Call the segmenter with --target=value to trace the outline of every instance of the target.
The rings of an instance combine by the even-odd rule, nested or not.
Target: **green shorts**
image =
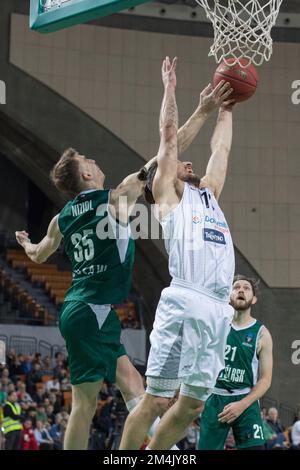
[[[117,359],[126,353],[124,346],[120,343],[121,325],[118,315],[109,305],[91,305],[83,302],[67,301],[63,305],[60,315],[59,324],[59,328],[62,335],[66,342],[66,346],[68,354],[68,362],[72,385],[88,382],[94,382],[103,379],[107,380],[111,382],[115,382]]]
[[[201,416],[200,427],[199,450],[223,450],[228,433],[231,427],[234,435],[237,448],[244,448],[264,445],[265,441],[263,431],[263,426],[260,409],[258,400],[249,407],[231,424],[218,422],[218,414],[222,412],[225,406],[231,403],[242,400],[247,395],[229,396],[224,396],[213,394],[208,398],[205,404],[204,410]]]

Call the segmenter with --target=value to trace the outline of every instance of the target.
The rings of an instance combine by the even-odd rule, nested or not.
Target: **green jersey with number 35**
[[[65,250],[72,264],[73,279],[72,284],[65,297],[65,301],[81,301],[96,304],[110,304],[122,302],[128,295],[131,284],[131,275],[134,258],[134,242],[130,235],[130,228],[129,224],[125,226],[117,223],[108,211],[109,190],[90,190],[81,193],[64,207],[60,213],[58,220],[59,228],[64,239]]]
[[[224,389],[234,392],[248,387],[252,388],[257,383],[258,367],[259,361],[257,355],[257,344],[259,333],[263,325],[256,319],[251,325],[240,329],[232,324],[227,340],[225,355],[225,368],[220,373],[215,386],[215,389]]]

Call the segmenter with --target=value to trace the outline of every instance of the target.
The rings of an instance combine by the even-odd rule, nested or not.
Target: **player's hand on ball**
[[[25,242],[30,242],[29,235],[26,231],[16,231],[15,233],[16,239],[21,246],[23,246]]]
[[[234,100],[229,99],[231,93],[232,93],[233,89],[231,88],[229,83],[222,80],[214,89],[210,83],[201,93],[200,98],[199,109],[203,112],[207,113],[211,113],[213,111],[217,108],[225,104],[228,106],[234,103]]]
[[[163,62],[162,69],[162,80],[165,88],[170,85],[176,87],[177,82],[176,75],[177,57],[174,58],[172,62],[171,62],[169,57],[167,56]]]
[[[229,424],[231,423],[241,415],[245,409],[245,405],[240,401],[241,402],[237,402],[231,403],[225,406],[223,410],[218,416],[218,420],[223,423],[227,423]]]

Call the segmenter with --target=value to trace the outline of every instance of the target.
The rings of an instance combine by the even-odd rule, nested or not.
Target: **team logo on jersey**
[[[245,345],[244,346],[250,347],[252,348],[253,347],[253,343],[252,343],[254,338],[254,334],[250,332],[250,333],[247,334],[245,338],[247,340],[241,344]]]
[[[201,221],[201,217],[197,216],[198,215],[194,215],[193,214],[192,219],[193,224],[199,224]]]
[[[252,334],[251,332],[247,334],[246,337],[246,341],[247,343],[251,343],[252,342],[254,337],[253,332]]]
[[[205,241],[212,242],[225,245],[226,244],[225,237],[223,233],[217,230],[204,228],[203,231],[203,237]]]

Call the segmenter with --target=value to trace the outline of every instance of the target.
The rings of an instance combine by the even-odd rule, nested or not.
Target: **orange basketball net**
[[[223,60],[228,63],[227,61],[230,57],[236,59],[230,64],[232,65],[238,62],[242,67],[246,67],[251,63],[259,66],[265,61],[269,61],[272,54],[272,46],[271,29],[275,25],[281,4],[283,0],[195,0],[205,9],[207,17],[211,20],[214,30],[214,42],[210,49],[209,56],[214,56],[218,64]],[[249,60],[246,65],[241,63],[241,58],[245,58]]]

